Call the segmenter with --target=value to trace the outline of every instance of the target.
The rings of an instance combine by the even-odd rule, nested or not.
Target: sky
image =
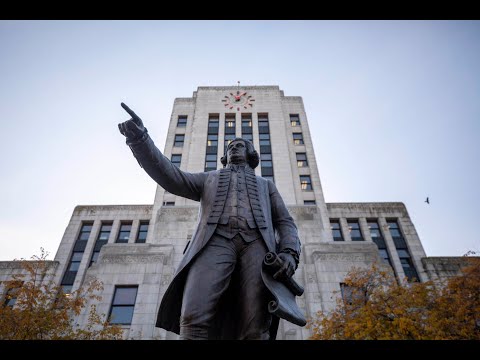
[[[460,256],[470,251],[480,252],[480,240],[475,227],[479,222],[480,190],[480,21],[195,21],[0,21],[0,261],[27,258],[39,254],[41,246],[54,256],[76,205],[153,204],[156,184],[137,164],[116,125],[130,118],[119,105],[124,101],[142,118],[157,146],[163,151],[174,98],[189,97],[200,86],[272,85],[278,85],[286,96],[302,96],[305,107],[326,202],[401,202],[405,204],[428,256]]]

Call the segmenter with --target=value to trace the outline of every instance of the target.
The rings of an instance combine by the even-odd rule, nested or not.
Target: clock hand
[[[234,99],[238,101],[240,100],[242,96],[246,95],[246,92],[243,92],[243,93],[239,95],[235,95],[231,94],[236,98]]]

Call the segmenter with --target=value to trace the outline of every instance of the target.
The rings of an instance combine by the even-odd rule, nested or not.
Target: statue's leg
[[[232,273],[235,267],[236,259],[236,252],[232,241],[218,235],[214,234],[202,251],[194,261],[189,270],[187,277],[183,295],[183,299],[180,322],[180,339],[207,339],[209,329],[213,320],[218,302],[221,296],[228,287]]]
[[[272,319],[267,307],[270,295],[262,280],[261,273],[261,268],[264,257],[268,251],[263,239],[260,238],[249,243],[246,243],[239,237],[233,240],[243,242],[243,250],[237,264],[239,279],[239,303],[240,319],[238,339],[261,340],[268,340],[270,336],[269,331]]]

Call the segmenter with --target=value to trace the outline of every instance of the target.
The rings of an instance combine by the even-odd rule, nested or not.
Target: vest
[[[240,235],[246,242],[250,242],[261,237],[256,221],[256,218],[253,211],[249,195],[255,193],[254,199],[258,199],[258,194],[256,190],[256,178],[252,179],[251,175],[255,176],[252,169],[247,166],[243,166],[231,165],[230,167],[222,170],[226,170],[228,175],[228,187],[223,205],[223,209],[217,221],[216,233],[231,240],[235,235]],[[264,221],[263,213],[257,215],[258,219]],[[223,193],[219,183],[219,188],[218,192]],[[251,169],[251,174],[247,171]],[[252,180],[255,181],[254,186]]]

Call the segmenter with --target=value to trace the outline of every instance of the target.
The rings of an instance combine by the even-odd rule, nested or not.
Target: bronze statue
[[[273,182],[255,175],[254,170],[258,165],[259,157],[250,141],[238,138],[230,142],[221,161],[225,168],[216,171],[193,173],[184,172],[170,162],[154,144],[140,118],[122,102],[122,105],[132,119],[118,125],[134,155],[149,176],[170,193],[200,202],[200,220],[192,239],[187,245],[183,257],[170,284],[163,297],[158,313],[156,326],[181,335],[180,339],[275,339],[278,326],[279,317],[304,326],[303,316],[296,308],[294,296],[303,294],[303,289],[291,287],[292,281],[286,282],[287,286],[279,289],[276,283],[291,279],[298,265],[300,252],[300,242],[295,224]],[[265,259],[272,264],[274,257],[277,267],[261,267]],[[263,271],[268,268],[276,270],[270,273]],[[282,309],[275,312],[279,302]]]

